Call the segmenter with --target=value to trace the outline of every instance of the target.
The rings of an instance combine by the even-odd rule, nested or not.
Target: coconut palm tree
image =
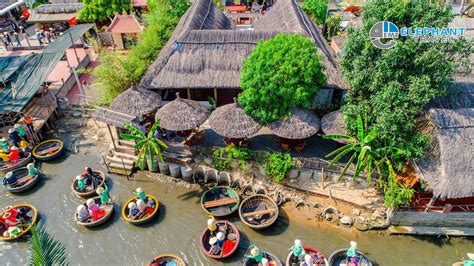
[[[29,265],[39,266],[46,265],[68,265],[67,251],[65,245],[57,240],[49,233],[46,230],[39,222],[38,224],[33,227],[31,231],[32,233],[32,237],[30,243],[31,244],[30,249],[31,254],[29,260]]]
[[[143,170],[144,170],[148,159],[150,169],[154,168],[154,161],[155,155],[158,157],[160,162],[163,162],[163,159],[161,151],[163,149],[167,149],[167,145],[162,141],[154,137],[154,133],[159,126],[160,120],[157,120],[152,127],[150,131],[146,134],[142,132],[137,128],[130,124],[125,126],[126,129],[130,131],[130,134],[120,134],[121,137],[128,140],[135,141],[135,148],[140,150],[139,153],[138,158],[136,162],[136,166]]]

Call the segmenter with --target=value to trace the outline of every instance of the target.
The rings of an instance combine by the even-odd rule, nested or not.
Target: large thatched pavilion
[[[290,112],[289,117],[282,118],[267,125],[267,126],[274,134],[280,138],[280,144],[283,150],[287,150],[292,147],[296,150],[302,152],[308,138],[316,134],[320,128],[320,120],[315,113],[310,110],[298,108],[293,108]]]
[[[229,145],[245,146],[247,143],[247,139],[251,137],[260,130],[261,126],[248,115],[247,115],[242,107],[238,103],[234,102],[220,107],[213,111],[209,119],[209,123],[211,127],[215,132],[224,137],[225,143]]]
[[[331,104],[335,96],[337,102],[343,93],[334,93],[335,88],[346,88],[331,51],[321,32],[293,0],[279,0],[268,13],[254,24],[255,30],[240,31],[235,29],[235,25],[213,4],[212,0],[196,0],[180,21],[172,36],[141,82],[142,86],[149,89],[158,90],[165,100],[174,100],[174,92],[180,92],[182,97],[199,101],[207,101],[209,97],[216,99],[218,106],[231,103],[233,98],[237,96],[240,91],[240,74],[243,62],[253,50],[259,41],[270,39],[281,33],[296,33],[301,34],[313,40],[324,59],[325,68],[329,78],[328,89],[321,90],[314,102],[319,108]]]

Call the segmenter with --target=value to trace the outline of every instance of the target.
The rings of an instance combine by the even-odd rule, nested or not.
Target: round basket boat
[[[86,186],[85,191],[79,191],[78,188],[78,184],[77,186],[78,181],[74,178],[74,179],[71,185],[71,188],[74,194],[80,197],[91,197],[97,195],[96,190],[99,187],[103,187],[105,183],[106,179],[106,178],[105,174],[101,171],[93,171],[94,177],[99,180],[99,184],[94,187],[91,183],[91,185]]]
[[[186,265],[184,261],[179,257],[173,254],[163,254],[154,258],[153,261],[148,264],[148,266],[164,266],[168,265],[179,266],[184,266]]]
[[[22,223],[19,226],[22,231],[18,236],[14,237],[4,237],[3,235],[6,229],[1,227],[0,232],[0,240],[6,241],[13,240],[17,239],[26,234],[31,230],[32,226],[36,223],[38,216],[38,215],[37,211],[35,207],[29,204],[24,203],[22,204],[13,205],[12,208],[19,212],[19,213],[24,215]],[[2,210],[2,212],[0,212],[0,217],[3,217],[5,210]]]
[[[216,259],[223,259],[228,257],[232,255],[237,249],[240,242],[240,233],[236,226],[232,223],[228,221],[222,220],[224,221],[217,221],[216,225],[217,225],[218,229],[217,230],[225,233],[224,243],[217,254],[211,253],[211,246],[209,240],[213,237],[209,229],[207,228],[203,231],[200,237],[200,247],[204,254],[209,257]]]
[[[100,205],[101,203],[100,197],[95,197],[93,198],[96,204],[100,206],[100,210],[105,212],[104,213],[99,219],[95,220],[94,220],[92,216],[89,216],[88,218],[81,220],[78,219],[78,215],[77,211],[75,212],[74,217],[75,220],[77,224],[86,227],[93,227],[98,226],[103,224],[112,216],[113,210],[113,202],[107,204],[102,206]],[[87,206],[85,201],[81,204]]]
[[[348,265],[347,263],[346,256],[347,249],[339,249],[332,253],[329,258],[329,264],[327,265],[333,266],[337,266],[345,264]],[[357,258],[359,266],[372,266],[372,263],[363,252],[357,251],[356,251],[358,256]]]
[[[304,249],[306,253],[307,254],[311,255],[312,259],[313,262],[315,266],[327,266],[328,262],[324,254],[316,249],[307,246],[303,246]],[[288,266],[296,265],[300,265],[300,263],[297,258],[294,257],[293,252],[294,251],[290,251],[287,257],[285,265]]]
[[[217,186],[207,191],[202,195],[201,200],[201,205],[204,211],[211,215],[215,217],[221,217],[229,215],[236,211],[238,208],[240,200],[239,196],[236,191],[229,187]]]
[[[64,150],[64,145],[62,141],[58,139],[51,139],[43,142],[34,147],[32,151],[33,155],[37,160],[45,162],[54,160],[60,157],[62,154]]]
[[[241,220],[247,225],[252,228],[257,229],[263,229],[268,227],[272,225],[277,220],[279,212],[277,204],[270,198],[267,196],[258,194],[249,197],[243,200],[239,208],[239,215]]]
[[[24,156],[21,158],[17,160],[5,162],[5,161],[0,162],[0,176],[2,176],[6,174],[8,172],[13,170],[17,168],[23,167],[25,166],[33,160],[33,157],[31,153],[29,152],[24,152]]]
[[[274,255],[268,252],[263,251],[262,253],[264,258],[268,259],[269,265],[282,266],[282,263],[280,259]],[[243,266],[258,266],[262,264],[260,264],[254,261],[254,260],[247,257],[244,257],[243,264]]]
[[[37,183],[40,178],[40,174],[34,175],[28,175],[28,169],[25,167],[21,167],[23,168],[18,168],[11,171],[16,178],[16,182],[12,184],[7,184],[6,182],[6,178],[3,178],[2,183],[4,188],[8,191],[12,193],[20,193],[30,189],[31,188]]]
[[[128,217],[129,213],[129,211],[128,204],[133,201],[139,200],[138,196],[134,196],[128,199],[124,204],[122,210],[122,216],[124,220],[130,223],[135,225],[139,225],[144,224],[151,221],[157,214],[158,213],[159,203],[157,199],[151,195],[147,194],[146,197],[146,202],[150,201],[148,200],[152,200],[156,203],[155,204],[153,211],[149,213],[145,212],[140,214],[137,218],[133,219]]]

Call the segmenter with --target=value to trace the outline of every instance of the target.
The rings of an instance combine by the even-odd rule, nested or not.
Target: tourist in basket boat
[[[83,175],[78,175],[77,177],[76,175],[77,185],[77,190],[80,191],[85,191],[86,187],[85,178]]]
[[[0,138],[0,145],[5,154],[8,154],[9,152],[9,146],[8,141],[5,137],[1,137],[3,138]]]
[[[128,204],[129,212],[128,217],[132,219],[135,219],[140,212],[140,210],[138,208],[136,203],[135,202],[131,202]]]
[[[263,254],[260,250],[256,245],[251,245],[250,248],[250,255],[247,255],[245,256],[251,260],[253,260],[256,264],[260,264],[263,258]]]
[[[20,136],[16,130],[15,128],[11,128],[8,130],[9,136],[9,137],[14,145],[18,147],[21,140]]]
[[[211,217],[207,220],[207,226],[210,232],[211,237],[212,236],[215,236],[217,232],[217,223],[214,217],[213,216],[209,216]]]
[[[78,206],[77,210],[78,216],[78,220],[80,221],[84,220],[89,217],[91,216],[88,210],[87,206],[86,206],[83,204],[82,204]]]
[[[146,201],[147,197],[146,198],[146,193],[144,191],[141,187],[138,187],[133,193],[139,197],[139,199],[144,200],[142,201]]]
[[[101,204],[102,205],[104,205],[110,203],[111,200],[109,195],[108,193],[109,189],[107,185],[105,183],[104,186],[106,188],[101,187],[97,188],[96,193],[100,196]]]
[[[314,266],[315,264],[313,263],[313,259],[311,255],[307,254],[304,257],[304,262],[301,263],[300,266]]]
[[[29,163],[27,166],[28,171],[28,175],[30,176],[34,176],[39,174],[39,170],[35,167],[34,163]]]
[[[10,185],[11,185],[17,182],[17,178],[13,175],[13,172],[7,172],[5,176],[5,184]]]
[[[294,242],[294,244],[290,249],[293,253],[294,258],[297,259],[299,260],[297,261],[303,261],[305,253],[301,240],[297,239]]]
[[[354,265],[358,265],[357,246],[357,242],[353,241],[351,241],[350,244],[350,246],[346,253],[346,258],[348,265]]]

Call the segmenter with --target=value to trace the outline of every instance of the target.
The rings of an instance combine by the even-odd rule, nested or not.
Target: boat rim
[[[64,146],[64,144],[62,140],[58,139],[50,139],[40,143],[34,147],[31,153],[37,158],[38,158],[42,159],[51,157],[58,154],[60,152],[61,152]],[[41,146],[50,142],[56,142],[60,143],[60,147],[52,154],[44,155],[40,155],[36,154],[36,150]]]
[[[130,198],[123,204],[122,211],[122,216],[125,221],[132,223],[138,223],[146,221],[146,220],[155,215],[159,208],[159,203],[157,199],[153,196],[149,194],[146,194],[146,197],[149,198],[153,199],[156,203],[156,208],[155,206],[154,212],[147,216],[138,220],[133,220],[127,217],[126,213],[125,215],[125,210],[128,209],[128,205],[132,200],[136,200],[140,198],[139,197],[135,195]]]
[[[30,231],[34,224],[36,223],[38,215],[37,209],[32,205],[26,203],[22,203],[20,204],[12,205],[12,208],[28,207],[32,210],[34,214],[32,218],[31,222],[27,228],[20,233],[17,237],[11,238],[6,238],[2,236],[0,236],[0,240],[6,241],[10,240],[14,240],[19,238],[21,237]],[[0,214],[3,215],[4,211],[3,210]]]

